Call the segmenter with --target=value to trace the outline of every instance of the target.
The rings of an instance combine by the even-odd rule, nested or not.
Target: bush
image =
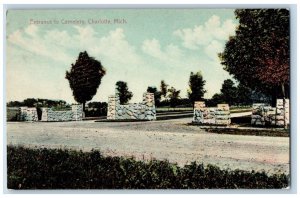
[[[284,188],[289,185],[289,176],[284,174],[277,174],[269,176],[265,172],[260,173],[254,171],[250,172],[239,170],[222,170],[216,166],[210,165],[206,167],[202,164],[197,164],[194,162],[181,168],[175,164],[164,161],[153,160],[147,163],[135,160],[131,158],[115,157],[104,157],[97,151],[86,152],[78,151],[55,149],[48,149],[44,148],[38,149],[32,149],[21,147],[8,146],[7,154],[8,160],[8,188],[11,189],[187,189],[222,188],[227,189],[240,188],[263,189]]]
[[[109,105],[105,102],[91,102],[87,104],[88,106],[89,107],[85,109],[85,117],[95,117],[106,116],[107,114],[107,105]]]
[[[8,107],[7,110],[7,121],[17,121],[18,116],[19,112],[19,108],[13,107]]]

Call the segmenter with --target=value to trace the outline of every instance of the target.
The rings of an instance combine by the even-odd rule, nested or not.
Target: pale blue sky
[[[22,100],[29,97],[37,98],[62,99],[70,103],[74,102],[68,82],[65,78],[65,71],[70,69],[71,63],[75,63],[79,52],[86,50],[90,55],[101,61],[107,71],[97,92],[92,101],[107,101],[108,96],[114,94],[115,83],[119,80],[126,81],[134,95],[132,102],[139,102],[148,86],[159,86],[161,80],[165,80],[167,84],[181,90],[181,97],[186,97],[190,72],[201,71],[206,82],[207,93],[204,97],[209,98],[214,94],[219,92],[223,81],[231,76],[222,69],[216,53],[223,51],[224,45],[230,35],[234,35],[237,22],[232,9],[110,9],[94,10],[10,10],[7,15],[7,65],[6,69],[7,95],[7,101],[14,100]],[[112,24],[88,24],[89,19],[100,20],[111,20]],[[86,24],[61,24],[66,20],[82,20]],[[30,24],[31,19],[35,21],[51,20],[52,24]],[[113,24],[114,19],[124,19],[128,23],[120,24]],[[54,20],[58,21],[58,24],[54,24]]]

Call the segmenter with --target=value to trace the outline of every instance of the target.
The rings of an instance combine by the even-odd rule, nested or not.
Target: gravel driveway
[[[137,159],[142,160],[157,159],[161,160],[166,159],[171,162],[175,162],[182,166],[194,161],[213,164],[224,168],[250,170],[260,171],[264,170],[269,173],[280,172],[289,173],[289,137],[281,137],[247,136],[208,133],[196,126],[184,125],[192,120],[189,118],[173,120],[146,122],[96,122],[92,121],[72,122],[58,122],[50,123],[36,122],[32,123],[20,122],[11,122],[7,123],[7,143],[9,144],[33,147],[66,148],[88,151],[92,149],[99,149],[104,155],[119,156],[133,156]]]

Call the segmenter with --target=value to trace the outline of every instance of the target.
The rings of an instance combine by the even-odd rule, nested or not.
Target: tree
[[[237,9],[235,12],[236,18],[239,19],[239,25],[236,31],[236,35],[229,38],[224,50],[219,56],[221,60],[221,64],[224,65],[224,69],[234,76],[241,84],[255,91],[260,91],[272,95],[273,105],[277,99],[275,98],[289,95],[289,66],[290,57],[289,48],[290,35],[289,26],[289,10],[285,9]]]
[[[106,74],[105,68],[102,66],[101,62],[96,60],[92,57],[91,58],[85,50],[84,52],[80,52],[75,64],[71,64],[71,70],[70,72],[66,71],[66,78],[69,82],[70,88],[72,89],[74,98],[76,102],[84,104],[83,105],[83,111],[85,111],[85,104],[86,102],[91,100],[96,93],[99,86],[101,82],[102,77]]]
[[[179,101],[180,95],[179,97],[180,93],[180,90],[176,90],[174,87],[170,87],[172,88],[168,89],[169,94],[168,95],[168,96],[170,100],[170,105],[171,107],[175,107],[179,104],[180,100]]]
[[[262,46],[265,52],[264,56],[258,59],[263,66],[262,68],[259,68],[258,78],[270,86],[275,86],[280,87],[283,99],[284,117],[284,124],[285,128],[287,127],[285,118],[286,116],[285,111],[286,101],[285,101],[287,94],[288,94],[286,90],[289,90],[289,64],[290,60],[289,53],[289,46],[288,39],[282,38],[277,38],[273,33],[269,40],[265,41]]]
[[[129,91],[128,87],[126,82],[120,81],[119,80],[116,84],[116,90],[119,95],[120,99],[120,104],[125,104],[131,99],[133,95],[131,91]]]
[[[37,103],[37,100],[33,98],[28,98],[23,101],[23,105],[29,107],[35,107]]]
[[[226,81],[225,79],[222,85],[221,92],[222,97],[224,102],[229,103],[227,104],[232,105],[236,103],[237,95],[237,89],[234,85],[234,83],[231,79],[227,79]]]
[[[207,81],[203,80],[203,78],[201,73],[200,71],[194,74],[192,71],[190,74],[189,82],[188,97],[192,103],[193,105],[195,101],[198,101],[203,100],[204,93],[206,93],[206,91],[204,88],[205,82]]]
[[[24,106],[22,102],[16,101],[10,101],[7,103],[7,107],[19,107]]]
[[[158,106],[160,104],[161,92],[156,90],[158,89],[155,87],[150,87],[150,85],[147,89],[147,92],[155,94],[154,95],[155,101],[155,105]]]
[[[163,96],[165,99],[167,96],[168,90],[168,86],[163,79],[161,82],[160,88],[161,96]]]
[[[50,107],[48,108],[55,107],[66,107],[70,106],[65,102],[67,101],[61,100],[55,100],[43,99],[37,98],[39,99],[32,98],[28,98],[22,101],[23,102],[17,101],[12,101],[7,103],[7,106],[10,107],[19,107],[23,106],[34,107]]]
[[[207,101],[207,105],[210,106],[217,106],[217,104],[224,103],[225,103],[223,97],[223,95],[218,93],[217,93],[213,95],[212,98]]]
[[[89,102],[88,104],[87,102],[88,110],[87,108],[85,116],[88,117],[95,117],[107,115],[107,103],[105,102]]]
[[[245,86],[240,83],[239,84],[237,87],[236,92],[237,92],[236,95],[237,95],[236,102],[241,105],[250,105],[252,102],[252,90],[249,88]]]

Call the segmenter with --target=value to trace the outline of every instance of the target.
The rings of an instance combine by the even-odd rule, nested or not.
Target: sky
[[[232,77],[224,71],[217,54],[223,51],[225,44],[229,37],[235,34],[235,30],[238,23],[234,15],[234,10],[230,9],[96,9],[92,10],[9,10],[7,14],[6,35],[6,101],[21,101],[27,98],[61,99],[71,103],[75,102],[68,82],[65,78],[65,73],[77,59],[80,52],[85,51],[91,56],[100,61],[106,70],[106,74],[103,78],[97,92],[92,101],[107,102],[109,95],[115,94],[115,85],[117,81],[125,81],[133,95],[131,102],[138,102],[142,100],[142,94],[146,91],[148,86],[155,86],[159,88],[161,80],[181,91],[180,96],[186,99],[190,72],[201,72],[206,83],[204,87],[207,91],[204,98],[211,98],[215,93],[219,93],[224,80]]]

